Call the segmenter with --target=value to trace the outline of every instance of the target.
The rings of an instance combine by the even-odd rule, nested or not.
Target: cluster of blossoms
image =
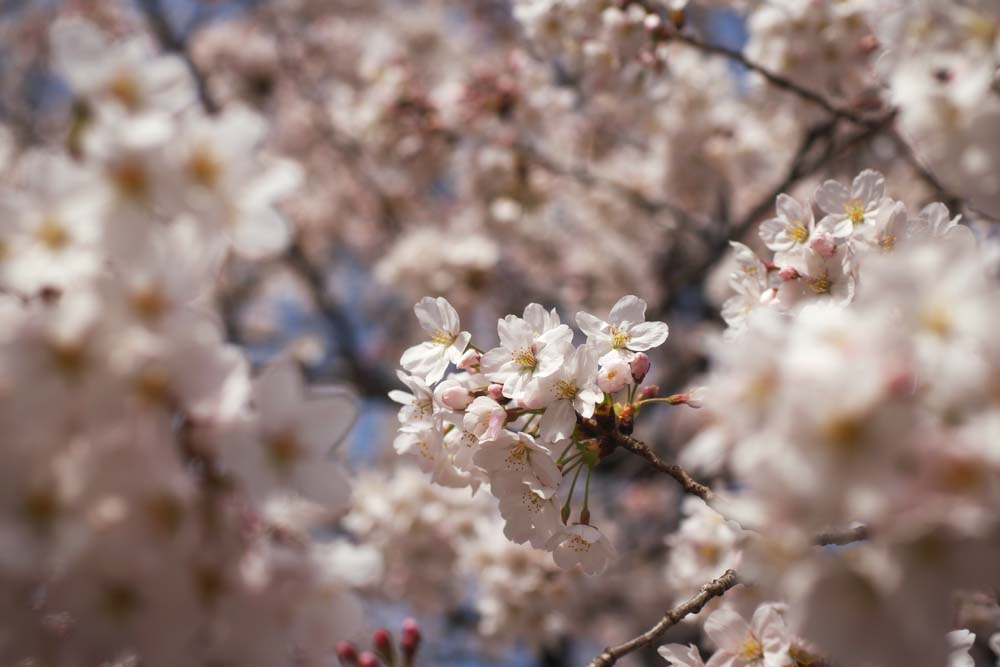
[[[573,331],[561,321],[555,310],[547,311],[538,304],[528,304],[522,318],[511,314],[498,321],[499,346],[484,352],[471,345],[471,334],[461,330],[458,314],[444,298],[424,297],[414,310],[429,340],[407,350],[402,357],[400,379],[412,392],[393,391],[389,396],[404,406],[399,410],[400,430],[394,445],[398,453],[412,453],[423,468],[441,485],[476,488],[487,483],[506,522],[504,532],[513,541],[551,550],[558,564],[566,569],[579,564],[588,574],[602,572],[614,551],[605,536],[590,523],[589,494],[591,472],[602,456],[601,440],[593,438],[602,415],[618,414],[629,420],[642,400],[634,402],[651,364],[645,352],[664,343],[669,331],[663,322],[645,322],[646,303],[633,295],[618,300],[606,321],[583,311],[575,319],[588,341],[576,347],[573,343]],[[569,522],[577,479],[587,469],[583,504],[577,521]],[[556,497],[569,486],[561,510]],[[452,364],[457,371],[445,375]]]
[[[916,214],[910,213],[905,204],[885,196],[885,178],[877,172],[867,169],[856,177],[850,187],[836,181],[827,181],[817,188],[812,201],[804,204],[785,194],[778,196],[776,207],[777,216],[762,223],[758,234],[773,255],[769,261],[761,260],[748,246],[732,241],[738,269],[730,275],[730,286],[736,294],[723,304],[722,315],[734,333],[743,329],[750,314],[761,305],[788,312],[816,302],[829,302],[843,306],[853,301],[862,269],[872,256],[893,253],[899,247],[935,239],[948,244],[973,243],[973,237],[969,229],[950,216],[946,207],[939,203],[929,205]],[[814,211],[817,207],[823,215],[817,222]]]
[[[114,41],[83,20],[65,19],[52,24],[49,42],[54,62],[75,96],[74,123],[63,148],[42,146],[11,155],[0,176],[0,422],[4,435],[0,514],[0,584],[3,590],[0,663],[66,666],[113,664],[328,665],[336,639],[349,633],[360,618],[335,551],[269,519],[270,505],[295,498],[331,516],[347,506],[350,491],[342,466],[327,457],[353,422],[356,401],[344,391],[308,392],[294,363],[280,360],[254,380],[240,349],[225,343],[213,303],[220,266],[232,253],[255,259],[283,249],[289,231],[274,205],[298,181],[295,166],[257,154],[266,127],[260,117],[236,108],[208,117],[198,104],[192,79],[179,56],[162,56],[143,38]]]
[[[884,197],[882,178],[864,171],[850,189],[833,181],[821,185],[814,200],[826,216],[814,224],[812,210],[783,195],[778,201],[778,218],[764,223],[760,235],[775,252],[773,262],[761,262],[743,247],[733,282],[739,293],[726,312],[734,330],[712,348],[711,394],[704,400],[712,424],[681,456],[692,465],[731,475],[735,485],[714,506],[746,527],[740,570],[771,595],[788,603],[791,625],[836,661],[882,665],[943,664],[949,647],[943,638],[954,625],[953,609],[945,601],[957,591],[991,590],[998,584],[994,563],[1000,533],[995,510],[1000,500],[1000,454],[996,446],[1000,353],[994,332],[1000,297],[993,250],[983,247],[937,203],[912,216],[903,204]],[[852,526],[866,539],[833,551],[814,547],[816,536]],[[771,304],[735,318],[733,313],[760,303]],[[879,627],[879,636],[866,641],[864,628]]]

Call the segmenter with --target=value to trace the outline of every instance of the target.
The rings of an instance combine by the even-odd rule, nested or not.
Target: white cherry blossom
[[[668,335],[668,326],[662,322],[645,322],[646,302],[636,296],[628,295],[620,299],[611,310],[608,321],[604,321],[587,312],[578,313],[576,318],[578,326],[587,336],[588,344],[593,346],[599,356],[600,363],[604,364],[615,358],[630,361],[635,352],[647,351],[664,343]]]

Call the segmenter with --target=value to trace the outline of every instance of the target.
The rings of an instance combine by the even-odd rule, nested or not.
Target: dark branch
[[[722,595],[738,583],[737,574],[732,570],[727,570],[722,576],[702,586],[698,594],[682,604],[672,609],[654,626],[642,634],[620,645],[605,648],[602,653],[589,663],[588,667],[612,667],[622,657],[652,643],[662,635],[666,630],[675,625],[687,616],[700,612],[709,601]]]
[[[599,420],[580,417],[578,423],[584,433],[600,440],[603,445],[602,450],[608,454],[620,447],[642,458],[655,469],[672,477],[678,482],[686,493],[697,496],[708,502],[714,497],[711,489],[693,479],[690,474],[677,464],[669,463],[660,458],[648,445],[619,431],[616,424],[605,424]]]
[[[183,59],[194,81],[199,101],[204,110],[209,114],[215,114],[220,110],[220,106],[211,95],[206,78],[193,60],[187,48],[186,40],[173,29],[162,5],[162,0],[139,0],[139,5],[145,16],[150,28],[160,45],[165,51],[175,53]]]

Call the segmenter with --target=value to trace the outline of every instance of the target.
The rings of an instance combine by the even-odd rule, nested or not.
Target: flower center
[[[864,223],[865,208],[863,204],[856,200],[851,200],[845,204],[845,213],[855,226]]]
[[[823,276],[809,280],[808,283],[813,292],[817,294],[830,294],[832,284],[828,276],[824,275]]]
[[[149,193],[150,185],[147,173],[142,164],[136,160],[124,160],[112,166],[110,173],[110,178],[121,196],[130,199],[140,200],[146,198]]]
[[[218,183],[222,170],[220,163],[209,149],[205,147],[199,147],[193,151],[188,160],[186,166],[189,177],[195,182],[203,187],[211,189]]]
[[[521,468],[525,463],[528,456],[528,451],[526,446],[522,443],[519,443],[512,448],[511,448],[506,458],[506,463],[512,468]]]
[[[511,357],[513,361],[524,369],[536,369],[538,362],[533,346],[526,348],[521,348],[513,352]]]
[[[614,349],[620,349],[625,348],[630,339],[629,333],[622,328],[615,325],[611,325],[611,331],[612,345]]]
[[[290,430],[285,430],[271,437],[267,443],[267,449],[271,462],[276,469],[286,470],[302,456],[303,452],[294,432]]]
[[[921,318],[922,324],[927,329],[938,336],[943,338],[949,336],[952,330],[952,319],[947,309],[941,306],[931,306],[924,311]]]
[[[896,236],[886,233],[879,237],[878,242],[880,249],[882,253],[888,253],[895,247],[896,241]]]
[[[52,217],[46,217],[38,227],[35,232],[35,236],[38,241],[47,248],[54,252],[61,250],[67,245],[70,239],[69,235],[64,226]]]
[[[142,96],[139,84],[131,72],[124,70],[119,70],[109,82],[107,86],[107,90],[108,94],[124,106],[133,111],[139,109],[142,105]]]
[[[431,342],[445,346],[450,346],[456,339],[458,337],[442,330],[435,330],[432,335]]]
[[[739,658],[747,662],[753,662],[763,659],[763,649],[761,643],[752,635],[748,635],[739,648],[737,654]]]
[[[795,242],[800,244],[805,242],[809,237],[808,229],[799,221],[794,221],[787,225],[785,230],[788,237]]]
[[[559,399],[571,399],[575,397],[579,389],[573,383],[565,381],[559,381],[556,385],[556,394]]]

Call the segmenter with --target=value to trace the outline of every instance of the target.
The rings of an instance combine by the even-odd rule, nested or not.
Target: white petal
[[[628,344],[628,348],[634,351],[643,351],[648,350],[663,344],[667,338],[669,333],[668,325],[662,322],[645,322],[629,328],[629,332],[630,338]]]
[[[850,198],[850,194],[846,187],[837,181],[829,180],[818,187],[814,195],[814,199],[819,208],[826,213],[836,215],[843,215],[846,203]]]
[[[609,317],[609,322],[615,324],[620,324],[624,322],[637,323],[645,321],[645,313],[647,305],[645,301],[633,295],[625,295],[612,307]]]

